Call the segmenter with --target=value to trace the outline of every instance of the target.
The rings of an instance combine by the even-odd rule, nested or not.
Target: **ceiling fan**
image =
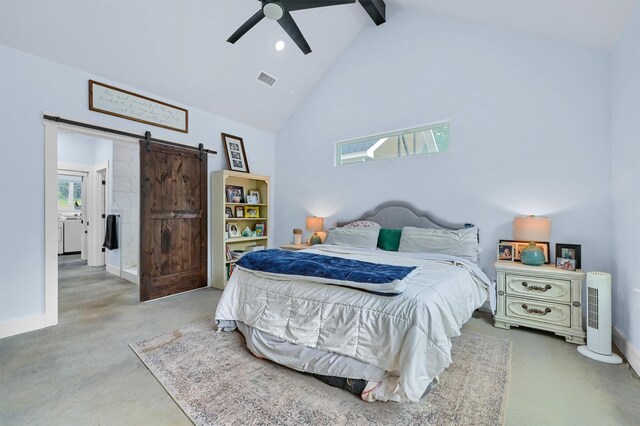
[[[290,12],[300,10],[355,3],[357,0],[259,0],[261,3],[261,9],[257,12],[238,29],[231,36],[227,41],[233,44],[265,17],[278,22],[280,26],[284,29],[305,55],[311,52],[311,48],[302,34],[299,28],[291,16]],[[385,12],[386,8],[384,0],[358,0],[378,26],[385,22]]]

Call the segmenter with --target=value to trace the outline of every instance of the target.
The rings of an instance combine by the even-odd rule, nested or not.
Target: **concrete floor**
[[[52,424],[77,425],[119,425],[132,424],[175,425],[190,424],[189,420],[130,349],[128,344],[213,316],[221,291],[205,289],[148,303],[139,304],[137,286],[106,273],[104,269],[86,267],[76,258],[63,257],[60,262],[60,322],[58,326],[0,340],[0,425],[47,425]],[[506,425],[589,425],[640,424],[640,380],[627,365],[612,366],[595,362],[579,355],[576,346],[550,334],[526,329],[503,330],[492,327],[489,315],[479,314],[464,327],[468,330],[509,339],[513,342],[511,378],[506,417]]]

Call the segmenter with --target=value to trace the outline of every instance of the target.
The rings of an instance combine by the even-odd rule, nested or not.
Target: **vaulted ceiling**
[[[225,40],[261,6],[257,0],[88,0],[0,0],[0,43],[172,100],[275,133],[289,118],[305,97],[363,28],[374,24],[359,3],[293,12],[295,19],[314,52],[305,57],[275,22],[263,20],[233,46]],[[638,0],[387,0],[389,20],[397,8],[409,8],[431,14],[444,15],[600,48],[609,48],[614,44],[627,23]],[[262,70],[279,79],[271,89],[255,80]],[[281,53],[273,49],[277,40],[284,40],[287,46]]]

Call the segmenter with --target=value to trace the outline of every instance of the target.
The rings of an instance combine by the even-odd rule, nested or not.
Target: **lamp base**
[[[322,240],[320,236],[319,236],[316,231],[311,237],[309,241],[309,245],[311,245],[322,244]]]
[[[522,250],[520,255],[520,259],[523,264],[534,266],[540,266],[545,263],[545,258],[544,253],[542,249],[536,246],[534,242],[530,242],[528,246],[527,246]]]
[[[621,364],[622,362],[621,357],[614,353],[607,355],[602,354],[592,351],[585,345],[577,347],[577,350],[579,353],[589,358],[602,362],[610,364]]]

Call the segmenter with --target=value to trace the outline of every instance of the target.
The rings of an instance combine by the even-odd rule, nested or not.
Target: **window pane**
[[[423,127],[356,140],[338,143],[337,148],[336,165],[340,165],[419,155],[432,153],[445,152],[449,150],[449,123],[447,122]]]

